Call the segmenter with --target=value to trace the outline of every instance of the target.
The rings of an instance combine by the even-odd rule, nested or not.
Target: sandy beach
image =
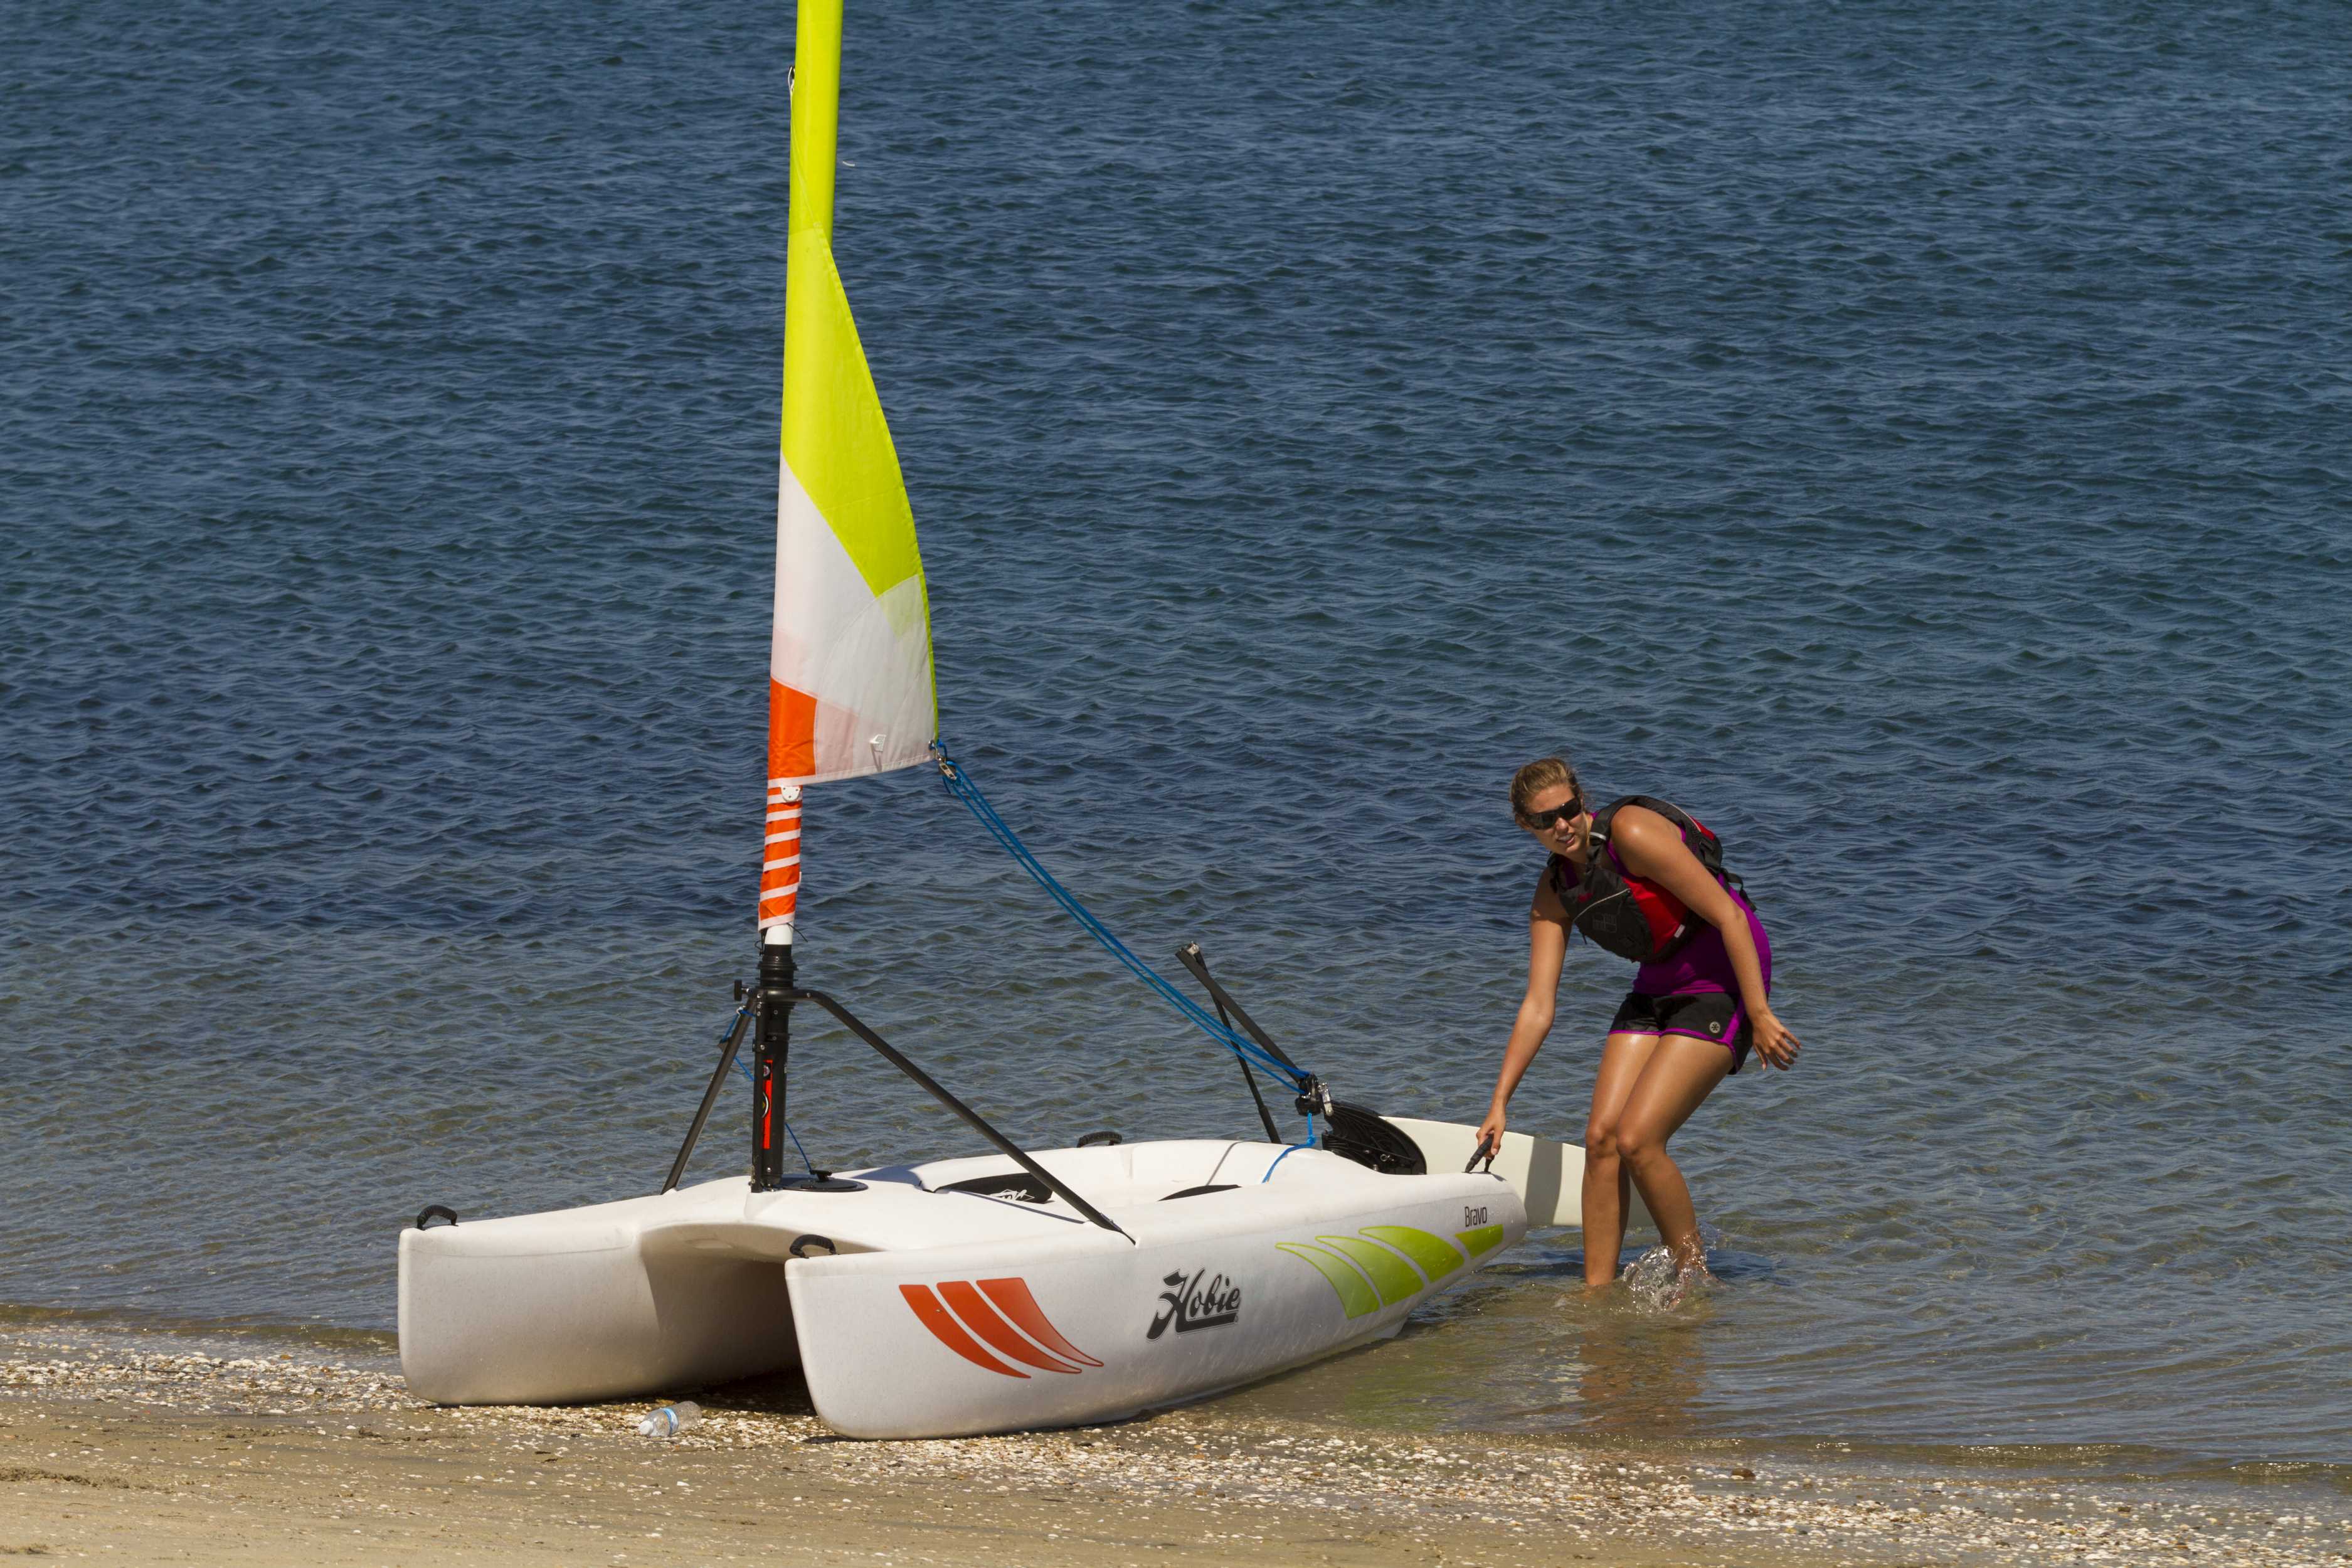
[[[1547,1440],[1382,1434],[1235,1419],[1213,1404],[1111,1426],[1006,1437],[905,1443],[856,1443],[829,1436],[790,1379],[703,1394],[707,1418],[667,1444],[634,1433],[643,1403],[558,1409],[437,1409],[411,1399],[392,1370],[283,1351],[228,1356],[45,1329],[0,1339],[0,1555],[247,1564],[792,1563],[1518,1564],[2339,1563],[2352,1560],[2352,1520],[2310,1513],[2307,1491],[2262,1507],[2263,1492],[2174,1484],[2053,1483],[2045,1476],[1874,1474],[1761,1459],[1677,1463]]]

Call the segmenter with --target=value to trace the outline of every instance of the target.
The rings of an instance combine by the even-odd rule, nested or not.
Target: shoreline
[[[0,1332],[0,1553],[254,1563],[721,1561],[790,1549],[793,1561],[1214,1563],[1242,1560],[1523,1565],[1569,1561],[1768,1568],[1904,1563],[2245,1563],[2265,1568],[2352,1563],[2352,1514],[2338,1486],[2123,1481],[1858,1466],[1716,1452],[1672,1458],[1544,1437],[1373,1432],[1234,1415],[1213,1403],[1111,1426],[992,1437],[883,1443],[839,1439],[816,1422],[797,1379],[777,1378],[701,1393],[706,1418],[667,1444],[636,1436],[633,1423],[654,1401],[554,1408],[439,1408],[411,1398],[394,1372],[278,1352],[242,1356],[131,1348],[89,1333]]]

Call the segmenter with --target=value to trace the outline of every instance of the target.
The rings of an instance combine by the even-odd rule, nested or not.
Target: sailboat
[[[998,835],[1114,952],[1242,1061],[1266,1138],[1137,1141],[1100,1133],[1065,1149],[1024,1150],[826,993],[802,985],[793,952],[805,788],[908,767],[933,767],[993,832],[1003,825],[940,745],[927,591],[908,491],[832,252],[842,0],[801,0],[793,100],[785,351],[758,966],[667,1178],[656,1194],[551,1213],[469,1221],[435,1205],[399,1240],[399,1341],[409,1388],[443,1404],[579,1402],[668,1392],[799,1366],[819,1418],[851,1437],[931,1437],[1106,1421],[1212,1394],[1396,1333],[1413,1310],[1467,1279],[1523,1237],[1531,1218],[1521,1188],[1542,1187],[1538,1218],[1556,1223],[1576,1184],[1568,1150],[1512,1134],[1499,1152],[1474,1148],[1459,1125],[1391,1121],[1334,1098],[1258,1026],[1189,943],[1177,957],[1209,995],[1213,1015],[1118,944],[1004,830]],[[986,1144],[985,1152],[843,1172],[787,1172],[783,1145],[791,1025],[813,1006],[883,1057]],[[682,1185],[689,1160],[750,1029],[752,1141],[748,1174]],[[1309,1136],[1286,1141],[1257,1087],[1260,1075],[1292,1091]]]

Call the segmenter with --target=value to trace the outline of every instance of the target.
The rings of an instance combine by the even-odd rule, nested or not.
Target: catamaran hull
[[[1489,1178],[1387,1178],[1420,1189],[1412,1199],[1288,1215],[1286,1223],[1196,1226],[1193,1234],[1135,1246],[1076,1236],[1050,1250],[991,1244],[911,1254],[871,1254],[793,1263],[787,1271],[808,1386],[820,1417],[839,1433],[874,1438],[960,1436],[1108,1420],[1223,1391],[1397,1332],[1414,1306],[1463,1279],[1522,1230],[1515,1198]],[[1204,1208],[1221,1197],[1239,1208],[1248,1198],[1217,1194],[1193,1201]]]
[[[566,1214],[403,1233],[399,1313],[402,1359],[411,1389],[421,1397],[446,1404],[559,1404],[625,1397],[657,1389],[699,1386],[789,1368],[799,1354],[782,1260],[667,1245],[659,1229],[628,1223],[636,1215],[566,1225]]]
[[[591,1208],[404,1232],[401,1252],[401,1355],[412,1391],[436,1403],[560,1403],[666,1393],[800,1364],[819,1416],[839,1433],[865,1438],[960,1436],[1102,1421],[1208,1395],[1395,1333],[1413,1308],[1461,1282],[1525,1234],[1525,1211],[1515,1190],[1492,1174],[1380,1175],[1318,1150],[1190,1141],[1045,1152],[1036,1158],[1081,1192],[1115,1194],[1103,1206],[1120,1232],[1088,1225],[1060,1205],[952,1190],[952,1184],[1012,1173],[1011,1162],[990,1157],[856,1173],[862,1191],[750,1193],[740,1179]]]

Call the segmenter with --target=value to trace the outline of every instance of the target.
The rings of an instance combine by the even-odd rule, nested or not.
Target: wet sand
[[[1887,1565],[2032,1563],[2342,1564],[2352,1561],[2352,1516],[2306,1514],[2307,1497],[2017,1477],[1843,1473],[1759,1460],[1671,1461],[1544,1439],[1387,1434],[1240,1419],[1213,1404],[1116,1426],[1005,1437],[900,1443],[848,1442],[825,1433],[790,1379],[703,1394],[705,1420],[667,1444],[635,1435],[646,1403],[560,1409],[440,1410],[410,1399],[394,1371],[289,1352],[218,1356],[44,1331],[0,1336],[0,1555],[251,1564],[794,1563],[1174,1564],[1262,1562],[1349,1564]]]

